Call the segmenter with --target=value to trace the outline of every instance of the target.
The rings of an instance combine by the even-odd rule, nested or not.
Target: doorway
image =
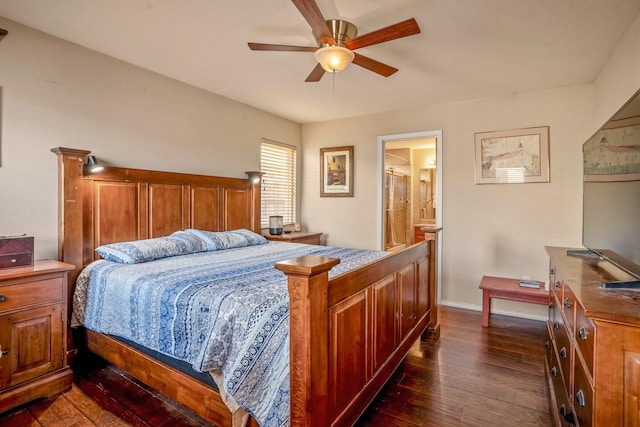
[[[378,250],[393,250],[414,244],[416,231],[422,226],[443,227],[442,190],[442,130],[429,131],[381,136],[378,137],[378,180],[377,189],[378,199],[377,232]],[[436,251],[438,255],[442,253],[443,232],[439,232]],[[441,256],[436,256],[436,272],[441,271]],[[439,300],[441,284],[440,274],[436,274]],[[402,187],[404,181],[404,194]]]

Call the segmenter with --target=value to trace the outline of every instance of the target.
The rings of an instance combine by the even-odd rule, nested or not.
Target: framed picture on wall
[[[476,184],[492,184],[529,183],[549,182],[549,126],[475,133],[475,172]]]
[[[353,197],[354,175],[354,165],[353,158],[354,146],[344,146],[342,147],[324,148],[320,149],[320,197]]]

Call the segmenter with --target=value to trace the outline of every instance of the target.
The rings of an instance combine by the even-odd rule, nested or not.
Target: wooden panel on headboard
[[[212,231],[221,231],[244,228],[260,233],[260,184],[246,179],[146,170],[108,167],[100,173],[84,176],[82,166],[89,151],[58,147],[51,150],[58,155],[59,203],[59,259],[77,266],[69,275],[72,286],[82,267],[95,258],[94,249],[102,244],[164,236],[185,228],[195,228]]]
[[[250,229],[252,228],[251,210],[251,191],[248,189],[230,189],[226,188],[224,191],[224,201],[223,220],[226,230],[243,228]]]
[[[220,192],[218,187],[211,187],[191,186],[190,201],[190,223],[192,228],[207,230],[219,230],[221,227],[219,215],[216,208],[220,205]]]
[[[189,193],[187,186],[166,184],[156,184],[150,183],[148,204],[149,212],[149,222],[148,226],[149,234],[149,238],[165,236],[177,231],[182,230],[189,227],[189,205],[188,201]]]
[[[94,259],[93,250],[98,246],[116,242],[136,240],[147,238],[146,231],[146,224],[140,224],[144,217],[140,212],[141,198],[139,183],[93,181],[93,197],[92,204],[93,218],[87,218],[93,223],[94,241],[91,248],[90,260]]]

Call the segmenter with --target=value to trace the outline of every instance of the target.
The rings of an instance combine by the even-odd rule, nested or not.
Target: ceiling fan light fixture
[[[343,71],[353,61],[355,54],[350,50],[344,47],[338,46],[327,46],[316,50],[314,54],[315,58],[325,71],[333,73]]]

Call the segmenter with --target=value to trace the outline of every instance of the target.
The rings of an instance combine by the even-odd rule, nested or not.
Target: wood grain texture
[[[427,279],[431,275],[423,268],[429,264],[430,244],[423,242],[395,255],[389,256],[367,266],[338,276],[327,283],[326,273],[337,261],[330,258],[308,256],[276,264],[276,268],[288,274],[290,301],[290,358],[292,426],[351,425],[367,406],[401,361],[412,342],[419,337],[430,323],[430,311],[426,310],[418,317],[418,295],[429,294],[428,290],[421,290],[420,286],[430,286],[429,280],[419,280],[420,271]],[[393,335],[376,341],[376,333],[391,331]],[[385,287],[393,287],[393,291],[380,291]],[[374,343],[383,345],[380,349],[370,346]]]
[[[36,261],[33,267],[19,268],[0,273],[0,350],[0,413],[35,399],[51,396],[71,388],[71,371],[67,363],[66,350],[67,274],[74,266],[54,261]]]
[[[433,241],[418,244],[330,280],[327,273],[338,261],[330,258],[304,257],[275,265],[289,275],[292,426],[352,425],[400,363],[413,342],[429,328],[437,332],[433,264]],[[98,244],[154,237],[188,226],[192,228],[194,219],[204,217],[204,211],[217,219],[206,223],[218,231],[247,227],[259,233],[260,187],[250,180],[123,168],[106,168],[104,172],[70,179],[59,169],[62,191],[73,185],[82,204],[62,205],[62,211],[82,219],[81,223],[63,224],[59,230],[64,246],[83,247],[83,261],[76,271],[96,257],[94,250]],[[199,387],[189,377],[100,334],[88,333],[88,348],[213,422],[228,425],[230,417],[215,390]],[[394,347],[384,350],[390,354],[373,368],[373,314],[379,311],[372,306],[372,284],[392,276],[397,301],[377,301],[384,306],[391,304],[395,314],[376,321],[383,330],[392,329],[396,335]],[[76,154],[63,150],[54,150],[59,157],[59,164],[68,165]],[[341,384],[349,389],[342,395]],[[352,298],[353,306],[345,302]],[[354,341],[352,333],[360,337]]]
[[[600,283],[615,280],[619,272],[605,261],[594,258],[567,256],[567,248],[546,247],[551,259],[550,280],[553,285],[550,292],[551,300],[548,325],[547,376],[550,389],[550,401],[555,425],[566,425],[574,420],[581,426],[636,426],[640,417],[638,399],[640,392],[640,306],[636,291],[603,289]]]
[[[442,322],[442,338],[436,345],[415,341],[405,360],[355,425],[359,427],[414,427],[419,426],[442,427],[515,426],[548,427],[551,423],[544,383],[544,339],[546,328],[543,322],[495,315],[489,328],[480,327],[481,313],[441,306],[439,316]],[[35,403],[0,415],[0,425],[9,427],[24,426],[45,427],[96,426],[100,427],[139,426],[174,427],[215,426],[133,379],[123,372],[96,359],[84,359],[83,367],[75,368],[73,388],[60,396]],[[54,417],[48,416],[52,412],[59,414]]]

